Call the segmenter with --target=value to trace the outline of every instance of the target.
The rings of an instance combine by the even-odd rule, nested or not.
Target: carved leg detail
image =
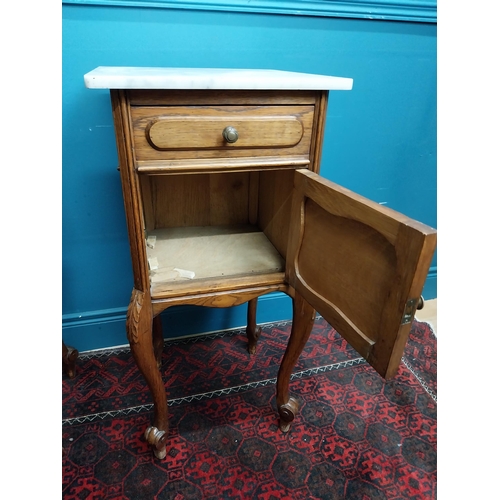
[[[153,318],[153,344],[155,356],[157,364],[157,368],[161,370],[162,362],[162,358],[164,343],[162,325],[162,323],[160,315]]]
[[[138,367],[145,379],[152,395],[154,406],[154,414],[153,425],[146,430],[145,436],[149,444],[154,445],[154,453],[157,458],[164,458],[166,454],[166,441],[168,434],[168,410],[165,390],[161,374],[157,367],[157,359],[153,345],[153,326],[151,301],[149,293],[134,289],[127,314],[126,329],[132,353]]]
[[[288,345],[282,360],[278,374],[277,383],[277,404],[280,417],[280,429],[284,432],[288,432],[292,422],[297,414],[300,406],[298,400],[289,396],[289,384],[292,371],[309,338],[315,318],[315,311],[296,291],[293,303],[293,319],[292,328]]]
[[[247,325],[246,332],[248,340],[248,352],[255,355],[257,343],[262,331],[261,327],[256,325],[257,298],[248,301],[247,318]]]
[[[67,347],[62,341],[62,362],[64,370],[66,374],[69,378],[74,378],[76,374],[76,361],[79,355],[78,351],[72,347]]]

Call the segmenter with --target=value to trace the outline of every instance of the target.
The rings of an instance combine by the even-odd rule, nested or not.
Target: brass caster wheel
[[[280,418],[279,425],[281,431],[286,433],[290,430],[291,424],[295,418],[298,412],[300,405],[297,399],[290,397],[288,402],[280,406],[279,411]]]
[[[152,445],[154,454],[156,458],[160,459],[164,459],[166,455],[166,446],[167,432],[160,430],[153,426],[149,426],[146,430],[144,435],[147,442]]]
[[[166,456],[166,447],[161,450],[156,449],[158,448],[153,448],[153,452],[156,458],[160,460],[163,460]]]

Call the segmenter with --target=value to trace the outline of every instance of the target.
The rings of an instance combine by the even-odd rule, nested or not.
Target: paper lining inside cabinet
[[[182,227],[158,229],[148,233],[148,238],[156,235],[156,242],[153,248],[147,246],[148,261],[153,262],[157,265],[156,269],[150,269],[150,280],[152,284],[184,282],[195,279],[220,278],[242,275],[256,275],[284,271],[284,260],[265,235],[254,226],[248,225],[238,225],[236,226],[222,226]]]

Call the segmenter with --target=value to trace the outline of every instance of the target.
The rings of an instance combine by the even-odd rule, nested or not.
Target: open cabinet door
[[[315,309],[385,378],[393,377],[398,368],[436,245],[436,230],[369,200],[304,169],[295,171],[290,233],[286,261],[287,282]]]

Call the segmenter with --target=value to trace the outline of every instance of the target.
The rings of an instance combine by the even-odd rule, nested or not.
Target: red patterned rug
[[[246,336],[242,329],[165,343],[162,369],[169,402],[171,427],[166,459],[156,460],[142,435],[152,419],[152,399],[128,349],[112,350],[80,355],[75,379],[63,378],[63,444],[62,485],[63,499],[171,499],[264,499],[268,500],[333,499],[436,499],[437,396],[436,367],[436,339],[428,325],[415,320],[397,377],[385,382],[322,318],[317,318],[310,339],[292,375],[291,393],[302,401],[300,411],[287,434],[279,432],[275,395],[275,377],[290,333],[291,322],[265,325],[254,357],[246,352]]]

